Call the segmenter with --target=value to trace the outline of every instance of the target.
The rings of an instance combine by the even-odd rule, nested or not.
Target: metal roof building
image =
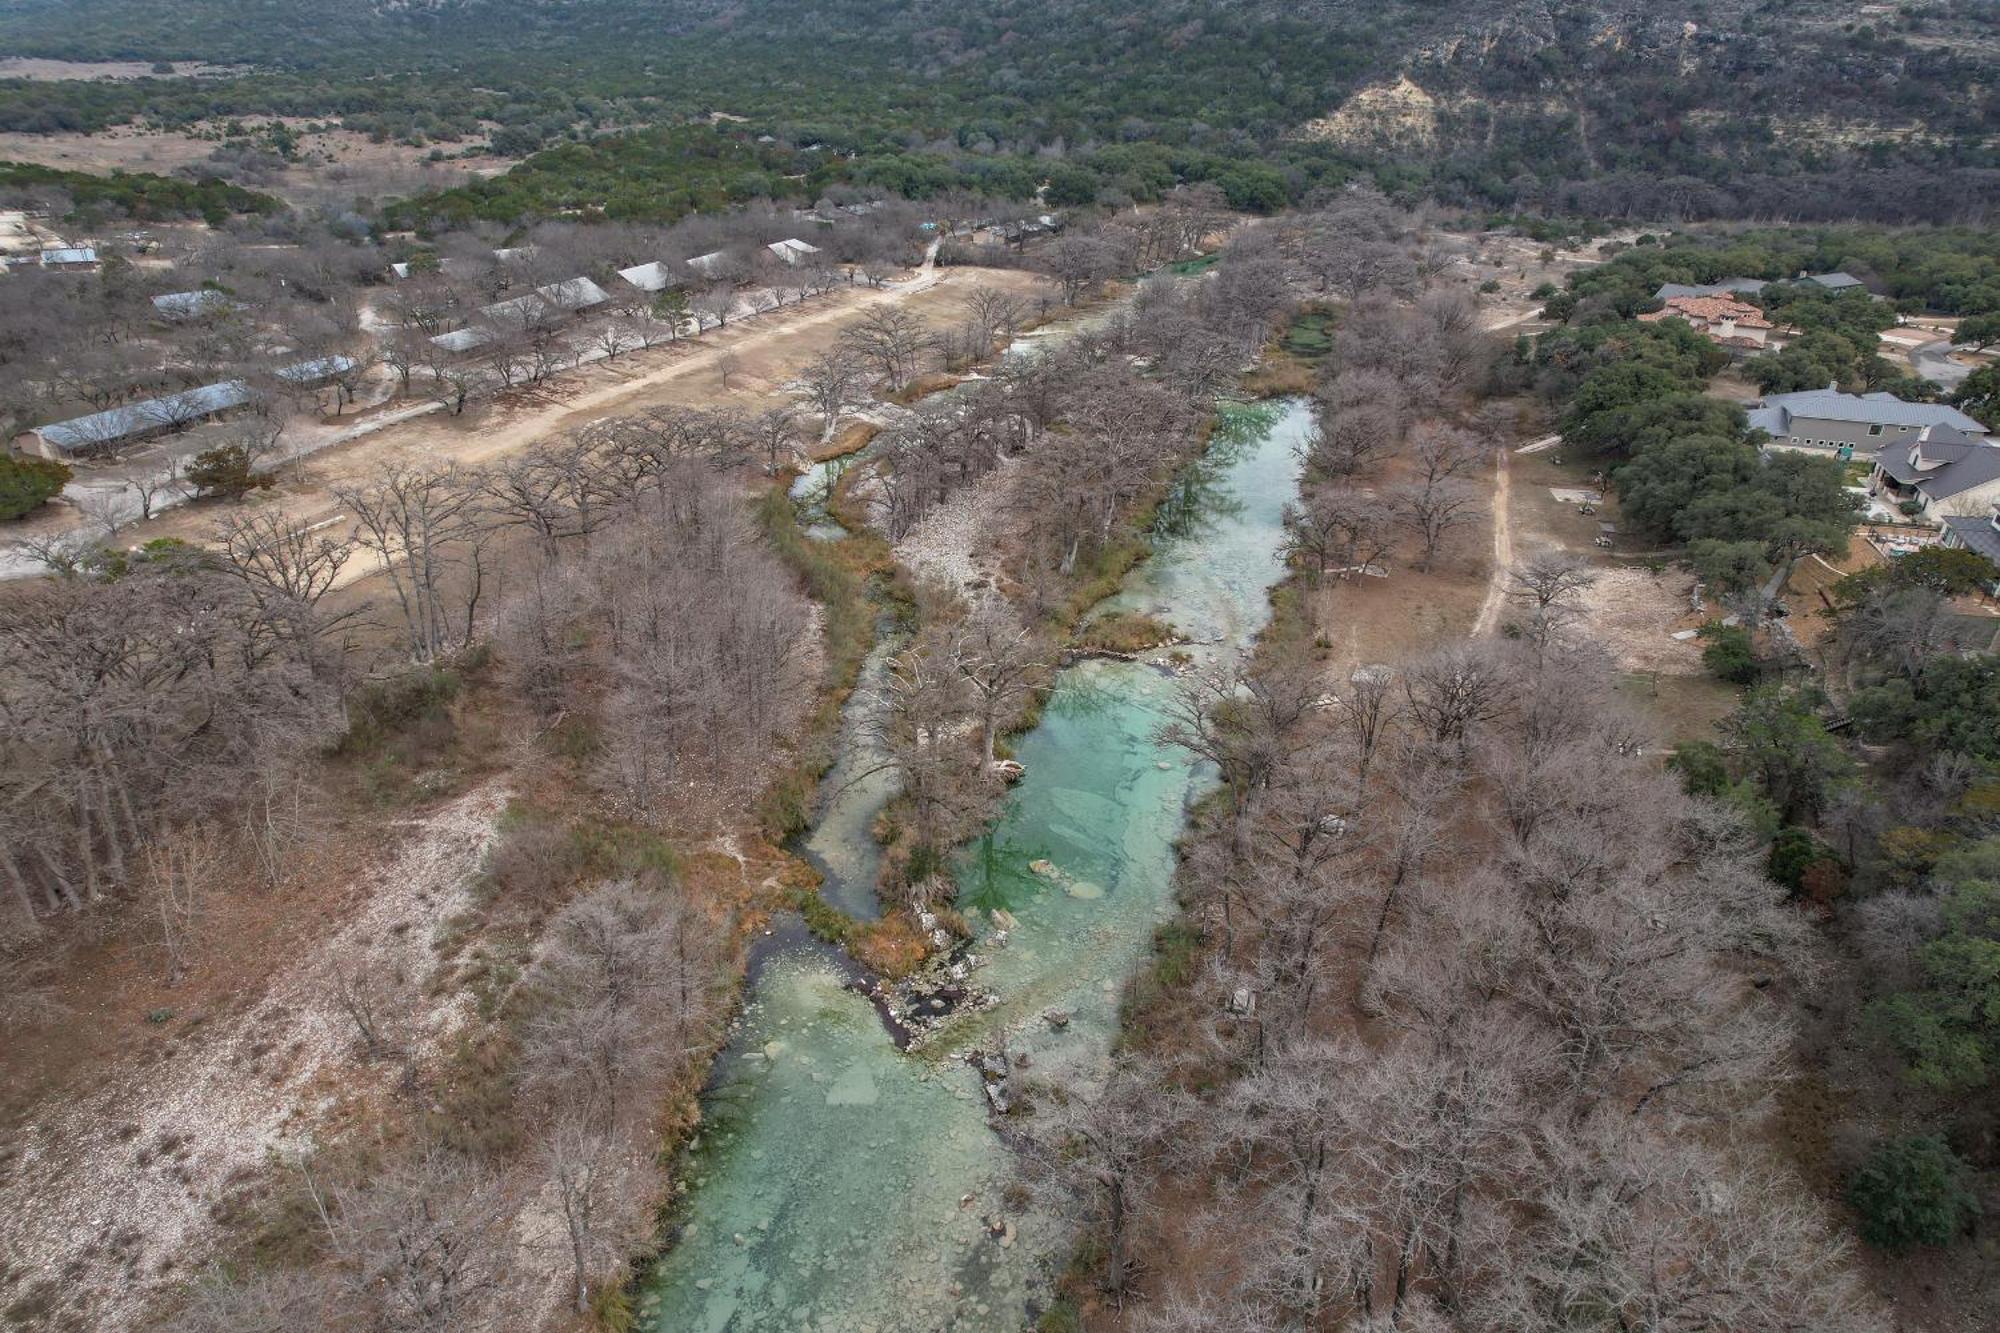
[[[604,291],[588,278],[579,277],[538,288],[529,293],[484,307],[481,313],[492,320],[533,324],[551,315],[572,313],[606,303],[610,299]]]
[[[23,435],[22,439],[29,450],[49,458],[65,458],[112,447],[192,424],[206,417],[246,405],[252,398],[246,383],[234,379],[130,404],[62,422],[45,425]]]
[[[788,265],[796,265],[811,255],[820,253],[820,248],[793,237],[768,244],[767,248]]]
[[[192,291],[163,294],[151,299],[156,312],[166,318],[176,320],[191,319],[215,312],[232,305],[230,298],[222,292],[211,289],[200,289]]]
[[[1988,432],[1985,426],[1957,409],[1943,404],[1906,402],[1884,391],[1855,395],[1829,389],[1767,395],[1760,406],[1750,411],[1751,425],[1780,426],[1770,432],[1774,435],[1790,435],[1792,420],[1800,418],[1908,428],[1942,425],[1983,438]]]
[[[491,341],[490,336],[481,329],[467,327],[434,336],[428,340],[431,344],[447,352],[460,353],[471,351]]]
[[[300,362],[278,369],[275,373],[277,378],[294,385],[308,385],[322,383],[334,377],[354,370],[359,364],[354,358],[343,355],[332,355]]]
[[[636,289],[650,293],[658,292],[678,284],[679,280],[663,263],[656,261],[617,271],[618,276]]]
[[[1716,283],[1695,285],[1672,283],[1663,284],[1655,293],[1655,299],[1662,302],[1681,297],[1701,297],[1747,295],[1757,295],[1768,284],[1762,280],[1743,278],[1732,278]]]

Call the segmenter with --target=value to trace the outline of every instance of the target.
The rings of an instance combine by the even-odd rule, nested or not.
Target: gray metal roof
[[[1905,439],[1885,445],[1877,453],[1876,462],[1883,472],[1902,485],[1914,485],[1933,501],[1948,499],[2000,479],[2000,446],[1979,446],[1940,466],[1918,471],[1909,464],[1909,456],[1916,443]]]
[[[248,404],[251,396],[246,384],[233,380],[199,387],[40,427],[39,434],[48,443],[67,452],[78,452],[158,431]]]
[[[1655,299],[1663,302],[1676,297],[1693,297],[1760,293],[1767,284],[1764,280],[1744,278],[1730,278],[1717,283],[1692,285],[1671,283],[1663,284],[1655,294]]]
[[[43,266],[74,264],[91,264],[97,262],[97,255],[94,247],[80,246],[46,249],[41,253],[40,262]]]
[[[1784,438],[1788,433],[1788,425],[1783,407],[1757,406],[1747,409],[1746,416],[1748,426],[1753,429],[1762,429],[1775,438]]]
[[[353,358],[343,355],[332,355],[300,362],[278,369],[275,373],[278,378],[294,384],[306,384],[318,382],[354,369],[359,364]]]
[[[490,335],[480,329],[467,327],[434,336],[428,340],[435,346],[449,352],[463,352],[475,349],[490,341]]]
[[[1832,290],[1841,290],[1864,287],[1860,279],[1844,272],[1836,271],[1831,273],[1807,275],[1804,280]]]
[[[200,289],[192,291],[163,294],[152,298],[152,304],[158,312],[171,318],[190,318],[222,308],[230,304],[230,300],[224,293],[211,289]]]
[[[1901,426],[1945,425],[1980,436],[1988,434],[1985,426],[1954,408],[1941,404],[1905,402],[1883,391],[1859,396],[1832,390],[1810,390],[1800,392],[1768,395],[1763,401],[1763,407],[1783,410],[1787,417]]]
[[[1996,526],[2000,519],[1991,519],[1974,516],[1948,516],[1942,519],[1943,527],[1957,539],[1958,544],[2000,564],[2000,526]]]
[[[618,276],[633,287],[646,292],[658,292],[677,284],[679,280],[665,264],[655,261],[618,271]]]
[[[608,302],[609,296],[588,278],[579,277],[538,288],[527,294],[484,307],[482,313],[490,319],[534,322],[553,312],[569,312],[588,308]]]

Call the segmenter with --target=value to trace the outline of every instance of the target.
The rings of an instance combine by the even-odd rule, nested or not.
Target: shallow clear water
[[[1091,660],[1065,670],[1041,724],[1016,745],[1027,771],[991,834],[964,853],[961,900],[985,926],[975,950],[991,960],[975,980],[1003,997],[997,1008],[960,1017],[918,1056],[898,1054],[867,1001],[842,988],[849,971],[812,942],[794,934],[776,936],[754,970],[748,1002],[711,1086],[704,1132],[689,1155],[685,1231],[651,1276],[641,1304],[646,1327],[672,1333],[759,1333],[769,1329],[1008,1330],[1023,1328],[1068,1245],[1059,1225],[1035,1214],[1016,1218],[1016,1241],[1004,1247],[982,1227],[1013,1171],[1004,1146],[988,1126],[976,1076],[954,1054],[1001,1039],[1046,1074],[1099,1068],[1115,1028],[1117,992],[1169,910],[1173,844],[1200,779],[1182,754],[1154,742],[1171,679],[1148,665]],[[1286,403],[1214,450],[1193,520],[1158,546],[1110,606],[1158,613],[1206,644],[1197,656],[1231,652],[1248,643],[1267,618],[1266,593],[1280,575],[1281,507],[1297,493],[1297,446],[1310,421],[1303,404]],[[1007,945],[994,947],[986,911],[1003,906],[1019,920]],[[1050,1008],[1075,1016],[1059,1033],[1041,1021]],[[1041,858],[1061,872],[1053,881],[1027,869]]]
[[[883,851],[873,835],[874,820],[900,789],[899,775],[886,765],[887,754],[877,729],[883,710],[881,691],[886,663],[901,643],[885,637],[867,657],[843,712],[836,761],[820,782],[819,811],[815,824],[799,841],[798,848],[823,876],[822,895],[852,916],[871,921],[882,914],[876,889]]]
[[[806,535],[817,540],[834,540],[846,535],[845,529],[827,512],[833,489],[846,467],[856,461],[853,455],[810,463],[791,484],[789,494],[798,510]]]

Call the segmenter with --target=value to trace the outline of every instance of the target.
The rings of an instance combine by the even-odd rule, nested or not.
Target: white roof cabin
[[[603,304],[609,300],[608,295],[588,278],[579,277],[538,288],[522,296],[484,306],[482,313],[492,319],[534,323],[552,315],[572,313]]]
[[[191,291],[163,294],[151,299],[157,313],[170,320],[187,320],[218,312],[235,304],[222,292],[212,289],[200,289]]]
[[[299,362],[279,369],[275,372],[277,378],[295,386],[308,386],[320,384],[353,370],[360,364],[354,358],[343,355],[331,355]]]
[[[650,293],[656,293],[678,284],[679,280],[662,262],[654,261],[618,271],[618,277],[638,290]]]
[[[448,353],[463,353],[477,349],[490,341],[490,335],[480,329],[467,327],[434,336],[429,339],[431,344]]]
[[[687,259],[686,264],[704,276],[712,277],[717,275],[729,257],[726,251],[717,251]]]
[[[796,265],[811,255],[820,253],[820,248],[795,238],[790,238],[769,244],[766,248],[788,265]]]

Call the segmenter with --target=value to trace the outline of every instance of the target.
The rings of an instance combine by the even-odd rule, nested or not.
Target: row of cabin
[[[523,331],[545,327],[608,302],[611,298],[589,278],[578,277],[538,288],[522,296],[511,298],[482,307],[479,315],[491,325]],[[431,338],[429,342],[443,351],[461,353],[474,350],[491,342],[494,336],[488,327],[470,325]]]

